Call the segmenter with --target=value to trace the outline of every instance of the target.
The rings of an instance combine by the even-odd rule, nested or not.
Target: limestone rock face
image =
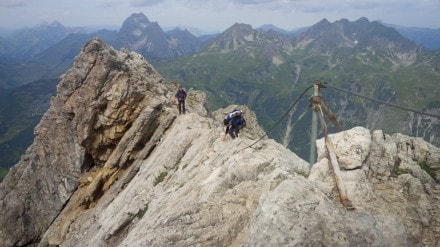
[[[0,218],[0,238],[5,246],[15,245],[19,246],[38,242],[42,235],[63,209],[81,184],[87,182],[84,173],[99,166],[108,169],[122,169],[133,161],[146,144],[145,140],[151,137],[160,124],[157,118],[166,108],[169,90],[164,84],[161,76],[136,53],[116,52],[98,40],[92,40],[83,49],[72,68],[65,74],[57,88],[58,94],[51,102],[51,106],[35,129],[35,141],[17,165],[12,168],[0,187],[0,203],[2,211]],[[89,207],[91,203],[99,198],[104,187],[109,185],[101,184],[102,180],[98,182],[90,181],[93,186],[83,198],[82,206]],[[134,133],[131,126],[142,126],[144,132]],[[105,178],[107,183],[111,183],[111,179]],[[121,155],[115,156],[115,151]]]
[[[388,136],[379,131],[372,133],[361,127],[331,135],[342,170],[342,180],[355,210],[346,210],[339,201],[332,170],[323,147],[323,140],[318,141],[319,161],[310,169],[309,164],[273,140],[267,138],[254,142],[265,134],[259,126],[254,112],[245,106],[235,105],[209,113],[204,106],[206,102],[204,93],[189,89],[187,100],[187,113],[179,116],[173,97],[177,89],[175,85],[164,83],[162,77],[139,55],[124,51],[116,51],[95,38],[85,46],[71,69],[64,75],[52,104],[35,131],[36,136],[33,144],[0,185],[0,246],[316,246],[438,246],[440,242],[440,187],[433,174],[438,174],[440,150],[418,139],[399,135]],[[223,140],[224,131],[222,118],[234,108],[244,110],[247,125],[240,138]]]
[[[341,168],[346,169],[353,169],[360,168],[367,157],[365,156],[370,153],[371,139],[369,130],[361,127],[355,127],[355,128],[333,135],[336,138],[332,138],[332,142],[335,147]],[[324,139],[322,139],[317,141],[318,159],[319,160],[325,156],[325,152]]]
[[[368,223],[372,227],[353,243],[346,245],[350,246],[356,243],[362,246],[438,246],[440,242],[440,220],[438,216],[440,212],[440,186],[438,182],[438,167],[440,163],[439,149],[420,138],[414,138],[397,134],[390,136],[378,130],[370,134],[368,129],[357,127],[344,132],[329,135],[329,138],[336,148],[336,153],[342,170],[342,180],[345,185],[348,197],[355,205],[356,211],[342,214],[343,217],[354,217],[365,222],[353,222],[351,218],[344,221],[353,223],[339,227],[341,232],[355,232],[364,227],[363,223]],[[309,180],[316,182],[321,191],[329,197],[336,197],[335,182],[324,149],[324,138],[317,141],[319,161],[311,169]],[[357,166],[348,166],[350,162]]]

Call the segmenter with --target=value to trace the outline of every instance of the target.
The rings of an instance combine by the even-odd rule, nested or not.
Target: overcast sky
[[[344,18],[353,21],[366,16],[370,21],[379,20],[387,23],[411,27],[419,27],[440,28],[440,0],[0,0],[0,28],[32,27],[46,21],[47,22],[58,21],[65,26],[99,26],[108,25],[121,26],[124,20],[134,13],[143,12],[150,21],[158,22],[163,29],[168,29],[172,27],[194,27],[205,32],[211,33],[225,30],[235,23],[243,23],[250,24],[255,28],[259,27],[264,24],[272,24],[283,29],[288,30],[312,25],[325,18],[331,22]]]

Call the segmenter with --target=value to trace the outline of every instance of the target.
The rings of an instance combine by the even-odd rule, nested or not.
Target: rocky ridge
[[[244,106],[232,106],[210,113],[205,108],[205,93],[189,90],[187,99],[188,113],[179,116],[172,99],[177,85],[164,83],[162,77],[137,53],[115,50],[95,38],[85,46],[73,66],[63,77],[57,89],[58,93],[35,131],[36,136],[33,144],[0,185],[0,207],[4,213],[0,215],[0,236],[2,246],[236,246],[304,245],[309,246],[438,246],[440,242],[440,184],[425,171],[433,171],[439,179],[440,149],[419,139],[396,134],[392,136],[359,127],[329,136],[336,149],[348,195],[356,210],[347,210],[339,202],[334,180],[323,146],[323,140],[318,141],[318,162],[309,170],[309,164],[273,140],[264,139],[249,147],[265,132],[259,127],[254,113]],[[223,129],[221,124],[224,114],[236,107],[245,110],[248,125],[240,139],[222,141]]]
[[[296,47],[301,49],[306,48],[317,54],[324,53],[331,53],[340,50],[346,57],[352,54],[356,51],[361,51],[361,57],[367,58],[369,53],[383,53],[382,58],[386,60],[390,60],[396,67],[401,66],[410,66],[414,64],[419,56],[422,55],[423,48],[415,43],[403,38],[397,31],[392,28],[384,26],[376,21],[370,23],[367,18],[361,18],[356,21],[351,22],[346,19],[342,19],[331,24],[328,20],[324,19],[314,25],[309,29],[298,36],[296,42]],[[314,43],[314,46],[309,46],[310,43]]]

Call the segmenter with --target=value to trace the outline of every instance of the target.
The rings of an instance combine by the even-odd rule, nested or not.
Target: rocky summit
[[[178,85],[165,82],[152,66],[138,54],[122,50],[118,52],[96,38],[85,45],[72,67],[62,78],[50,107],[35,130],[35,141],[0,185],[0,246],[440,246],[440,149],[420,139],[397,134],[390,136],[379,130],[371,132],[361,126],[329,136],[340,171],[339,177],[330,162],[332,152],[326,150],[323,139],[317,141],[318,162],[312,166],[274,140],[264,138],[256,142],[265,133],[259,126],[254,112],[244,106],[233,105],[210,113],[205,109],[206,97],[203,92],[188,89],[187,114],[179,115],[173,98]],[[222,118],[235,107],[244,110],[247,125],[240,138],[223,140]],[[345,208],[340,199],[341,184],[352,206]]]

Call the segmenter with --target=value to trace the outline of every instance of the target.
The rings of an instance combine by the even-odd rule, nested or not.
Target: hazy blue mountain
[[[12,48],[1,55],[5,56],[11,56],[15,58],[30,58],[37,54],[42,52],[48,48],[61,40],[69,34],[74,31],[62,25],[61,23],[55,21],[51,23],[44,23],[36,26],[32,28],[26,28],[18,30],[11,34],[7,39],[12,45]]]
[[[12,48],[12,46],[11,42],[4,38],[0,37],[0,57],[4,57]]]
[[[81,50],[84,45],[88,41],[94,37],[98,37],[105,42],[111,44],[115,39],[117,31],[101,30],[96,32],[88,34],[76,34],[72,33],[59,42],[52,46],[44,52],[34,57],[31,61],[37,63],[43,64],[48,67],[48,72],[44,77],[51,78],[56,78],[70,68],[72,64],[74,59],[78,54]]]
[[[94,37],[99,37],[104,41],[110,43],[114,42],[117,32],[115,31],[102,30],[97,32],[89,34],[77,34],[71,33],[57,43],[51,46],[42,52],[26,60],[20,59],[0,59],[0,88],[14,88],[38,80],[46,78],[57,78],[67,70],[72,64],[75,57],[87,41]]]
[[[425,47],[429,50],[433,51],[434,50],[440,49],[440,28],[434,29],[427,28],[405,27],[390,25],[392,27],[398,31],[403,36]]]
[[[196,36],[195,36],[190,32],[187,30],[182,30],[178,28],[174,29],[166,32],[171,40],[171,44],[172,44],[177,48],[177,52],[176,56],[182,55],[191,54],[195,53],[200,47],[200,45],[199,41]]]
[[[200,44],[200,48],[205,46],[221,34],[211,34],[209,35],[202,35],[197,37],[198,43]]]
[[[0,28],[0,37],[1,37],[5,38],[9,36],[14,32],[16,31],[16,29],[10,28]]]
[[[90,34],[98,32],[95,28],[77,27],[65,27],[60,23],[55,21],[51,23],[43,23],[32,28],[25,28],[11,31],[11,34],[6,37],[0,37],[0,61],[4,62],[11,61],[19,61],[24,62],[27,60],[31,59],[35,56],[44,52],[52,46],[61,41],[70,34]]]
[[[284,34],[289,34],[289,31],[283,29],[275,26],[276,25],[268,24],[263,24],[265,25],[260,26],[262,27],[256,28],[263,31],[267,31],[271,30]]]
[[[70,34],[83,32],[83,28],[75,28],[65,27],[57,21],[50,23],[44,23],[31,28],[27,28],[16,30],[6,38],[0,38],[0,86],[1,90],[17,87],[44,78],[58,78],[71,64],[75,55],[66,55],[66,52],[71,51],[78,53],[79,49],[74,50],[71,43],[67,42],[63,46],[63,40]],[[60,65],[60,61],[55,61],[54,57],[59,57],[59,60],[63,60],[64,65]],[[78,47],[84,46],[81,43]],[[69,39],[74,36],[70,36]]]
[[[301,33],[305,31],[311,27],[302,27],[293,29],[289,31],[286,30],[275,26],[271,24],[265,24],[258,28],[259,29],[264,31],[268,31],[270,30],[275,31],[279,33],[285,34],[293,38],[297,36]]]

